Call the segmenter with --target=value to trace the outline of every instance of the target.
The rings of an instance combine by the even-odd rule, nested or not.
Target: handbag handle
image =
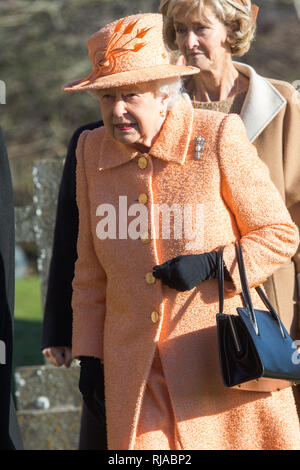
[[[252,302],[248,285],[242,252],[242,249],[240,241],[236,241],[235,244],[236,255],[238,264],[242,288],[242,295],[244,303],[249,313],[252,325],[257,335],[259,335],[259,332],[255,314]],[[223,253],[224,247],[221,247],[218,252],[217,260],[218,276],[219,300],[219,312],[223,314],[224,302],[224,272]],[[279,327],[283,338],[287,338],[283,330],[281,321],[275,310],[266,296],[262,288],[259,286],[255,288],[261,299],[268,310],[272,314],[273,318],[277,321]]]
[[[247,280],[245,268],[244,263],[240,241],[235,241],[235,248],[238,265],[241,283],[242,287],[243,297],[247,307],[252,325],[256,334],[259,335],[259,332],[256,318],[251,298]]]

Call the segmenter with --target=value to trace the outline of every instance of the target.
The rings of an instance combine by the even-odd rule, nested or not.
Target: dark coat
[[[53,346],[71,346],[72,330],[72,310],[71,306],[72,292],[72,282],[74,275],[74,267],[77,256],[78,214],[76,199],[76,157],[75,153],[78,139],[83,130],[91,130],[103,125],[102,121],[97,121],[81,127],[75,131],[69,144],[60,187],[58,200],[54,238],[52,255],[50,266],[44,315],[42,341],[42,349]],[[100,423],[93,417],[83,403],[79,450],[106,450],[106,422]]]
[[[0,338],[1,342],[0,367],[0,449],[18,449],[22,448],[22,443],[15,413],[14,405],[11,396],[12,364],[13,340],[13,321],[14,299],[14,253],[15,249],[14,236],[14,208],[12,182],[4,139],[0,127],[0,218],[1,222],[0,227]]]

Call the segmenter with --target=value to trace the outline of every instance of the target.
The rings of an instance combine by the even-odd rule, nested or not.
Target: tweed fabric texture
[[[194,101],[193,99],[193,107],[197,109],[203,109],[225,113],[227,114],[232,113],[236,114],[240,114],[243,104],[245,99],[246,93],[240,93],[221,101],[204,102]]]
[[[156,80],[185,76],[199,73],[199,69],[195,67],[170,64],[169,55],[164,45],[162,34],[162,14],[146,13],[126,17],[107,25],[94,34],[88,39],[87,44],[89,55],[93,68],[88,77],[69,83],[63,87],[63,91],[72,92],[94,89],[99,89],[129,85]]]
[[[143,170],[137,165],[141,154],[112,139],[104,128],[83,132],[79,139],[77,151],[77,197],[79,212],[78,256],[73,284],[73,356],[88,355],[104,358],[108,445],[109,449],[133,449],[144,392],[156,349],[159,353],[176,420],[178,433],[183,449],[300,449],[299,424],[291,388],[272,393],[261,393],[257,384],[256,391],[232,390],[223,387],[219,366],[215,315],[218,311],[217,280],[206,281],[188,292],[178,292],[159,283],[147,284],[145,277],[152,267],[180,254],[203,253],[224,246],[225,264],[233,279],[226,294],[224,310],[231,313],[242,303],[239,294],[241,290],[235,258],[234,240],[241,237],[249,285],[259,284],[295,253],[299,240],[298,232],[279,194],[270,180],[267,168],[257,156],[255,149],[249,142],[239,116],[192,109],[183,99],[169,113],[157,140],[145,156],[148,165]],[[126,195],[128,206],[137,202],[140,193],[148,194],[149,225],[153,231],[152,239],[146,245],[139,239],[121,238],[100,240],[96,233],[99,217],[96,213],[99,204],[106,203],[119,209],[119,195]],[[202,235],[194,240],[187,239],[186,234],[181,238],[162,238],[159,218],[154,217],[154,203],[191,205],[195,223],[197,203],[203,208]],[[197,135],[205,138],[205,147],[199,162],[194,159],[194,139]],[[254,306],[262,308],[262,303],[255,291],[251,289]],[[151,314],[155,310],[159,320],[153,324]],[[120,226],[116,216],[117,234]]]

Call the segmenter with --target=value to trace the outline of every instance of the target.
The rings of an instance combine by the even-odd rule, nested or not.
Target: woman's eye
[[[112,98],[112,95],[106,94],[102,96],[103,99],[108,100]]]
[[[177,26],[175,30],[177,34],[184,34],[186,32],[186,28],[179,26]]]
[[[126,94],[124,97],[125,100],[130,100],[136,98],[138,95],[134,93],[129,93],[131,94]]]
[[[196,32],[200,32],[206,29],[206,26],[202,25],[200,25],[195,28]]]

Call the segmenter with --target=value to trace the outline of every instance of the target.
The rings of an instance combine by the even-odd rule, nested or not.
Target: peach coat
[[[239,279],[235,260],[234,241],[241,236],[249,285],[261,283],[293,255],[299,242],[298,232],[279,194],[270,179],[267,168],[257,156],[255,148],[250,144],[239,116],[192,109],[186,101],[181,100],[169,113],[158,138],[146,156],[112,139],[103,127],[81,133],[77,149],[77,197],[79,212],[78,256],[73,284],[73,356],[89,355],[104,359],[108,446],[111,450],[134,449],[137,428],[145,387],[155,352],[158,347],[181,442],[184,449],[300,449],[300,430],[291,387],[270,393],[260,391],[257,383],[252,391],[226,388],[222,383],[219,365],[215,315],[218,311],[217,280],[206,281],[188,292],[178,292],[148,278],[153,266],[181,254],[208,252],[225,244],[224,259],[234,283],[225,300],[225,311],[233,313],[241,304]],[[203,209],[199,234],[193,242],[185,234],[180,238],[163,238],[154,211],[155,204],[190,205],[196,214],[197,205]],[[128,207],[137,203],[141,194],[147,195],[146,206],[149,212],[149,222],[152,238],[129,238],[124,232],[119,233],[119,196],[127,196]],[[98,239],[99,205],[106,203],[116,208],[117,238]],[[194,139],[199,136],[206,138],[200,160],[195,160]],[[263,306],[256,293],[251,289],[254,306]]]
[[[283,81],[272,79],[266,79],[259,75],[251,66],[234,61],[235,68],[249,78],[249,87],[240,116],[244,123],[249,139],[256,148],[259,156],[269,169],[271,178],[281,195],[295,223],[300,228],[300,96],[292,85]],[[272,275],[264,284],[268,297],[280,316],[285,326],[294,339],[297,335],[298,323],[298,314],[297,303],[300,299],[300,244],[293,257]]]

